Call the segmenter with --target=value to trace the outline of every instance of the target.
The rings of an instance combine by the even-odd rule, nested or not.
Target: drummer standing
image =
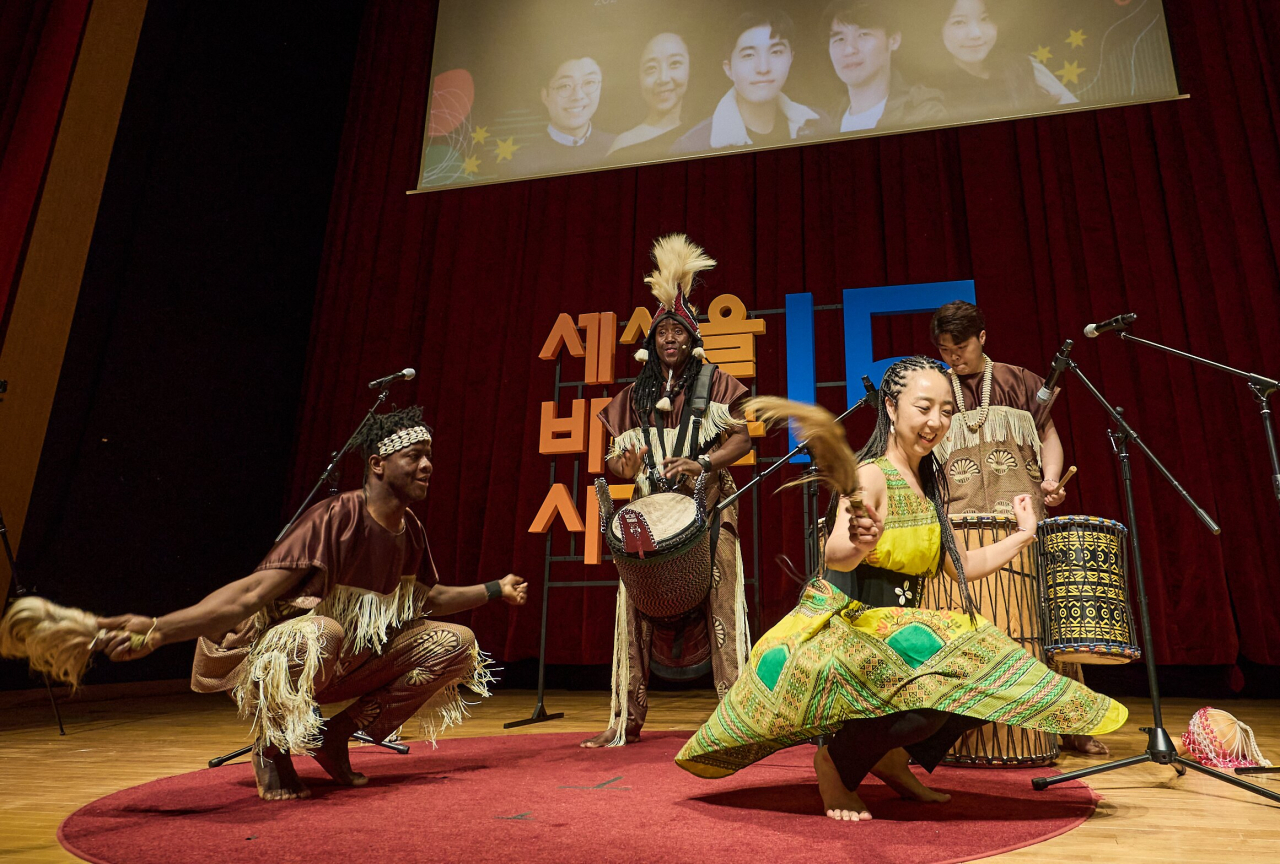
[[[635,483],[635,498],[663,491],[693,496],[696,478],[707,473],[705,491],[708,510],[736,490],[728,468],[751,449],[739,402],[748,389],[732,376],[705,363],[695,309],[686,303],[696,274],[716,264],[697,246],[680,234],[659,238],[652,253],[658,267],[646,280],[659,304],[638,358],[644,365],[635,382],[624,388],[598,416],[614,440],[607,463],[611,473]],[[717,536],[709,596],[681,625],[691,628],[706,628],[717,695],[722,697],[735,682],[749,652],[743,571],[735,504],[721,511],[710,529]],[[655,624],[637,610],[620,583],[615,624],[611,717],[608,729],[581,744],[586,747],[620,746],[637,741],[647,713],[647,690]],[[709,400],[700,417],[694,407],[701,379]],[[695,633],[680,641],[696,642]]]
[[[984,352],[986,337],[984,313],[975,305],[957,300],[938,308],[931,321],[931,337],[942,359],[951,367],[949,376],[958,409],[949,432],[936,451],[948,478],[948,511],[952,514],[980,514],[1013,515],[1012,500],[1020,494],[1031,494],[1038,521],[1046,518],[1046,508],[1061,505],[1066,493],[1058,488],[1064,462],[1063,447],[1050,415],[1053,398],[1043,404],[1035,397],[1045,380],[1022,367],[993,362]],[[1109,749],[1100,741],[1089,736],[1064,736],[1064,746],[1092,755],[1105,755]],[[1084,683],[1080,664],[1050,663],[1055,672]]]

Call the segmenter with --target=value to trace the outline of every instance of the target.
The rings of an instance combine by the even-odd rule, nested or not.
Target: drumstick
[[[1077,472],[1077,467],[1072,465],[1050,494],[1053,495],[1061,491]]]

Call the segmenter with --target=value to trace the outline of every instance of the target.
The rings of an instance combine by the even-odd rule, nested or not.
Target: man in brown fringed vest
[[[156,618],[128,615],[99,620],[102,627],[118,632],[103,649],[114,660],[138,659],[165,644],[199,638],[191,683],[196,692],[230,691],[244,717],[252,720],[255,739],[253,761],[259,794],[266,801],[309,797],[292,764],[291,756],[308,752],[340,785],[361,786],[368,778],[351,769],[347,741],[359,729],[380,742],[421,710],[428,735],[460,722],[467,712],[457,688],[460,683],[485,696],[491,677],[470,629],[428,619],[474,608],[499,596],[509,604],[523,605],[528,591],[523,579],[511,574],[483,585],[449,586],[439,584],[422,524],[407,507],[425,498],[431,473],[431,432],[417,407],[375,417],[363,427],[360,443],[367,467],[363,486],[311,506],[250,575],[217,590],[193,606]],[[343,712],[322,722],[316,705],[355,699]]]
[[[951,368],[949,375],[958,407],[948,435],[936,450],[948,478],[948,513],[1012,515],[1015,496],[1029,493],[1039,521],[1046,517],[1046,508],[1061,505],[1066,493],[1058,488],[1064,463],[1063,447],[1050,415],[1052,400],[1045,405],[1034,396],[1045,382],[1041,377],[1021,367],[993,362],[984,352],[986,339],[985,318],[978,306],[958,300],[938,308],[931,321],[931,336],[942,358]],[[1064,746],[1091,755],[1108,754],[1107,745],[1089,735],[1063,736]],[[1049,662],[1050,668],[1062,675],[1084,683],[1080,664]]]

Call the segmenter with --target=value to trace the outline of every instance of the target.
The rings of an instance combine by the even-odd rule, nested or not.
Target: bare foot
[[[1076,751],[1082,754],[1093,756],[1104,756],[1109,755],[1109,749],[1106,744],[1099,739],[1089,735],[1062,735],[1062,743],[1064,748]]]
[[[310,797],[310,791],[302,782],[294,769],[290,755],[271,746],[261,753],[255,746],[252,758],[259,797],[268,801],[303,799]]]
[[[616,731],[611,727],[593,737],[580,742],[580,747],[590,749],[595,749],[609,746],[616,739]],[[634,731],[628,729],[625,736],[625,744],[632,744],[637,742],[640,736],[638,730]]]
[[[928,803],[945,803],[951,800],[951,795],[930,789],[923,784],[910,769],[908,755],[905,750],[898,748],[888,752],[871,770],[871,774],[881,780],[904,799]]]
[[[349,729],[342,721],[342,714],[328,721],[322,735],[322,745],[311,754],[316,762],[333,780],[342,785],[358,787],[367,784],[368,780],[367,776],[352,770],[348,745],[349,738],[354,729],[354,723]]]
[[[814,766],[826,816],[839,821],[868,821],[873,818],[858,795],[845,787],[825,745],[818,748],[814,757]]]

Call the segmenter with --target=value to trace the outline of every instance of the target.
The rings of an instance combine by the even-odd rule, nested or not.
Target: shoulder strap
[[[679,455],[686,452],[686,441],[690,442],[688,452],[693,453],[699,450],[700,432],[703,417],[709,407],[711,386],[716,368],[716,364],[704,363],[700,369],[694,383],[692,391],[688,395],[678,436],[672,455]]]

